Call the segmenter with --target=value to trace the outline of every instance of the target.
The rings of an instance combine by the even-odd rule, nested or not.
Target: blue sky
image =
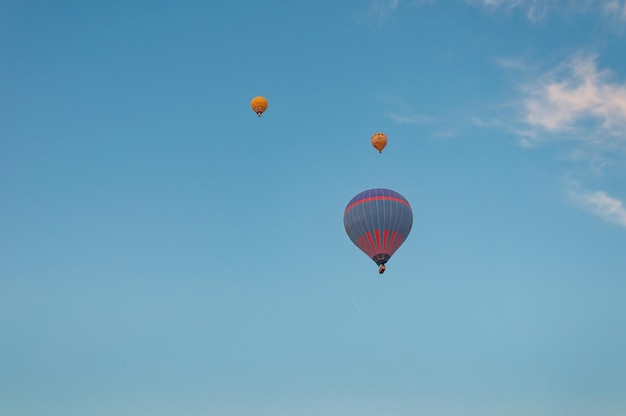
[[[626,413],[626,205],[626,5],[624,1],[478,1],[339,0],[315,2],[136,2],[2,1],[0,9],[0,415],[84,415],[399,415],[622,415]],[[352,244],[343,230],[342,212],[353,195],[379,186],[404,194],[414,209],[413,232],[379,277],[376,265]],[[268,97],[270,109],[259,119],[248,106],[256,94]],[[369,137],[378,130],[387,133],[390,143],[381,155],[370,146]]]

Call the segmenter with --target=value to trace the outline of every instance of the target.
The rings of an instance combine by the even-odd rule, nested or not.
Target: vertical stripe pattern
[[[412,228],[413,216],[410,205],[406,199],[397,192],[387,189],[378,188],[363,191],[350,200],[344,212],[344,226],[351,241],[369,257],[379,265],[386,263],[406,239]]]

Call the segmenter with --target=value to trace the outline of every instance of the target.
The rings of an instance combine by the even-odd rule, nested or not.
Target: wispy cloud
[[[606,1],[602,1],[603,7],[603,12],[609,16],[615,17],[620,20],[626,20],[626,1],[622,0],[621,1],[617,0],[610,0]]]
[[[474,119],[474,124],[484,127],[493,127],[505,130],[519,138],[521,147],[532,148],[554,142],[571,142],[574,149],[568,153],[576,155],[576,162],[586,160],[597,174],[610,164],[608,160],[623,162],[626,154],[626,82],[619,80],[612,70],[598,68],[596,54],[577,54],[552,68],[541,70],[537,64],[529,65],[520,60],[512,59],[497,59],[496,62],[504,69],[524,79],[518,85],[518,95],[502,108],[516,108],[516,115],[511,112],[502,112],[492,121],[488,122],[478,119]]]
[[[520,146],[526,148],[535,148],[555,143],[560,160],[575,163],[577,168],[584,167],[584,172],[598,178],[611,170],[618,171],[626,165],[626,82],[620,81],[612,71],[598,68],[596,55],[592,54],[579,54],[547,70],[540,70],[537,65],[530,66],[516,60],[506,59],[496,60],[507,71],[513,71],[524,79],[519,85],[518,96],[512,99],[513,111],[499,113],[493,122],[473,121],[478,126],[498,128],[518,137]],[[507,109],[512,104],[507,102]]]
[[[520,70],[524,71],[527,70],[527,63],[520,59],[508,58],[501,57],[496,59],[497,64],[503,68],[514,70]]]
[[[385,113],[386,115],[397,124],[416,124],[421,125],[434,123],[435,120],[431,117],[417,112],[412,106],[407,104],[403,99],[395,95],[391,95],[387,94],[382,97],[384,101],[391,109]]]
[[[422,125],[425,124],[429,124],[433,122],[432,118],[421,114],[403,115],[396,113],[392,112],[388,112],[387,115],[395,122],[399,124],[418,124]]]
[[[596,145],[606,147],[618,145],[622,146],[626,145],[626,84],[620,84],[612,81],[610,71],[597,69],[595,56],[579,56],[546,73],[536,80],[525,86],[526,97],[523,103],[524,117],[526,122],[530,127],[550,133],[577,133],[578,137]]]
[[[521,147],[528,148],[538,147],[536,142],[537,136],[536,132],[531,129],[521,127],[510,121],[498,118],[488,119],[484,119],[478,116],[474,116],[469,119],[473,125],[482,128],[492,128],[505,131],[519,138],[519,143]]]
[[[532,21],[539,21],[547,16],[549,3],[555,3],[547,0],[464,0],[469,4],[486,9],[489,11],[503,10],[507,12],[515,10],[520,10]]]
[[[569,188],[569,195],[574,203],[586,210],[594,214],[608,222],[617,224],[626,227],[626,209],[623,202],[619,199],[608,195],[605,191],[590,191],[582,189],[575,184]]]
[[[502,68],[524,78],[512,105],[518,110],[500,112],[493,120],[476,118],[472,121],[479,127],[491,127],[506,131],[518,137],[522,147],[533,148],[552,144],[560,160],[567,162],[568,177],[578,179],[570,181],[565,189],[569,198],[577,206],[592,213],[606,221],[626,227],[626,209],[622,200],[606,191],[606,186],[599,185],[607,175],[622,174],[626,165],[626,82],[619,78],[612,70],[599,68],[597,56],[593,54],[578,54],[551,68],[542,71],[538,65],[529,65],[514,59],[502,59],[497,61]],[[582,186],[581,182],[596,184]]]
[[[399,0],[371,0],[369,9],[369,13],[370,17],[374,18],[380,21],[384,20],[396,10],[399,4]]]
[[[609,18],[622,20],[626,20],[626,0],[464,0],[466,3],[493,13],[499,11],[508,13],[515,11],[519,11],[525,14],[530,21],[537,22],[544,20],[550,14],[579,13],[588,13],[601,14]]]

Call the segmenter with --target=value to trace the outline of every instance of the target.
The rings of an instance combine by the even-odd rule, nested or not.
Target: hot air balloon
[[[413,219],[412,209],[407,200],[397,192],[387,189],[378,188],[364,191],[352,198],[345,209],[343,218],[345,229],[351,241],[379,266],[379,273],[382,274],[386,269],[385,264],[403,243],[411,231]]]
[[[380,154],[387,144],[388,140],[386,135],[384,133],[378,132],[371,137],[371,142],[372,146],[378,150]]]
[[[255,96],[251,101],[250,105],[254,112],[260,117],[263,112],[265,112],[268,107],[268,103],[267,99],[261,96]]]

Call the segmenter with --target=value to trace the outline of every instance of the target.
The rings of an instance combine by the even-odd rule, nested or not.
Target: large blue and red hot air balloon
[[[377,188],[363,191],[350,200],[344,212],[344,225],[347,233],[352,242],[378,265],[381,275],[385,270],[385,264],[406,239],[412,228],[413,216],[410,204],[403,196],[396,192],[388,189]]]

